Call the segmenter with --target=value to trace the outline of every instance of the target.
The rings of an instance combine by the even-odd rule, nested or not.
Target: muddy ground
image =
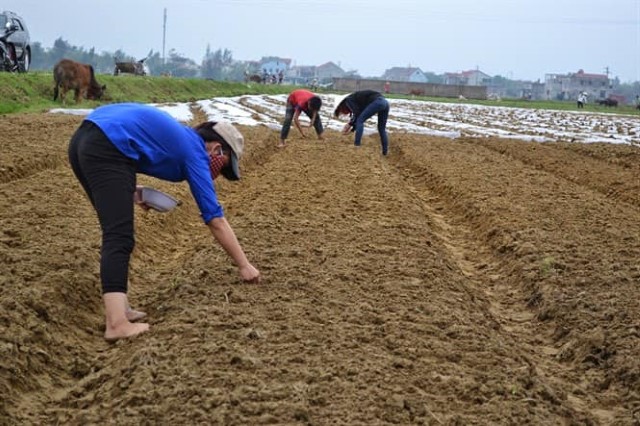
[[[532,143],[492,138],[445,139],[393,132],[390,157],[381,158],[377,136],[366,136],[361,148],[352,147],[352,138],[329,132],[327,142],[300,139],[292,128],[289,147],[277,150],[278,132],[264,127],[241,127],[247,141],[242,181],[216,183],[228,218],[250,258],[264,275],[261,285],[241,284],[234,266],[203,225],[185,184],[170,184],[142,176],[139,181],[178,196],[185,204],[169,214],[136,211],[137,244],[131,267],[130,301],[150,314],[151,333],[112,345],[103,340],[103,318],[98,272],[100,237],[97,220],[68,166],[65,146],[82,117],[44,114],[19,114],[0,118],[0,424],[389,424],[467,425],[472,424],[640,424],[640,148],[625,145]]]

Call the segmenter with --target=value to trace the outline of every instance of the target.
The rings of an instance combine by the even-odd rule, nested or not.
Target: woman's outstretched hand
[[[256,283],[256,284],[261,282],[261,277],[260,273],[254,266],[249,263],[249,264],[239,268],[239,272],[242,279],[246,282],[252,283]]]

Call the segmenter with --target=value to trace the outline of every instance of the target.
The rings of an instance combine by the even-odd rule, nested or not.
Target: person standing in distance
[[[389,143],[386,128],[390,107],[388,102],[382,94],[376,91],[370,90],[364,90],[351,93],[339,102],[334,111],[334,116],[338,118],[343,115],[350,115],[350,121],[342,128],[343,135],[355,131],[355,146],[360,146],[364,130],[364,122],[375,114],[377,114],[377,128],[380,136],[383,155],[387,155]]]
[[[106,324],[104,338],[109,341],[136,336],[149,330],[149,324],[133,322],[144,318],[146,314],[130,308],[127,296],[129,262],[134,245],[134,204],[149,208],[141,199],[140,188],[136,186],[136,174],[140,173],[173,182],[187,181],[205,223],[214,237],[237,265],[240,277],[245,281],[258,283],[261,279],[260,273],[249,261],[225,217],[215,191],[214,180],[221,174],[230,180],[238,180],[240,176],[238,162],[244,148],[244,139],[238,130],[227,122],[205,122],[193,128],[180,123],[167,113],[151,106],[124,102],[100,107],[87,116],[71,138],[68,151],[71,167],[97,213],[102,233],[100,272]]]
[[[310,119],[310,123],[307,127],[314,127],[319,140],[323,140],[323,126],[319,115],[319,111],[322,105],[322,101],[320,97],[309,91],[304,89],[300,89],[292,91],[287,99],[285,117],[281,132],[281,140],[277,147],[285,147],[292,120],[304,139],[306,135],[299,121],[299,116],[303,111]]]

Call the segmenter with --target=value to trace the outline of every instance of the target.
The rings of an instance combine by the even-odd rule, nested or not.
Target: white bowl
[[[167,212],[173,210],[180,203],[176,199],[172,197],[167,194],[160,191],[152,188],[144,187],[141,191],[141,198],[144,203],[151,208],[157,211],[162,212]]]

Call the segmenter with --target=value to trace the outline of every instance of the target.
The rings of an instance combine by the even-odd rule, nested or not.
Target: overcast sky
[[[76,46],[111,52],[120,49],[135,57],[143,57],[152,49],[162,54],[163,28],[163,10],[167,8],[166,53],[171,49],[200,63],[207,47],[229,49],[236,60],[258,60],[265,55],[292,59],[294,65],[319,65],[332,60],[346,70],[357,70],[362,76],[381,76],[387,68],[413,66],[427,72],[443,73],[478,69],[492,76],[499,75],[514,79],[543,80],[546,73],[565,73],[579,71],[616,76],[623,82],[640,81],[640,0],[90,0],[3,0],[0,7],[21,14],[27,21],[32,39],[49,49],[58,36]]]

